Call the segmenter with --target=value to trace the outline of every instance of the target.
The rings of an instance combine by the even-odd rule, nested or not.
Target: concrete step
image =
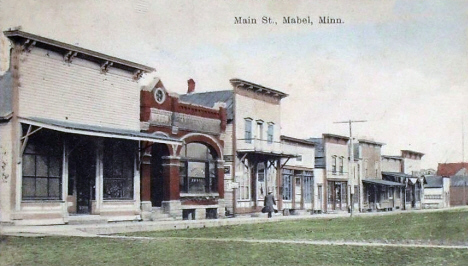
[[[150,220],[153,221],[166,221],[175,220],[170,215],[163,212],[162,208],[158,207],[153,207],[150,216]]]
[[[71,225],[91,224],[104,224],[108,222],[108,220],[98,215],[73,215],[68,217],[68,224]]]

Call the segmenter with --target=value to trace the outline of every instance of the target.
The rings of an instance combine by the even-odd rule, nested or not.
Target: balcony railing
[[[237,139],[236,146],[238,151],[251,152],[267,153],[278,154],[282,154],[290,156],[295,156],[293,157],[299,156],[298,147],[297,145],[290,144],[282,142],[265,140],[266,139],[259,139],[253,138],[251,139]]]

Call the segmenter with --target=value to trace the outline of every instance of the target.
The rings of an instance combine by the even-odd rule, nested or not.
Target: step
[[[108,223],[108,222],[107,218],[102,217],[99,215],[73,215],[68,217],[68,224],[71,225],[91,224],[101,224]]]

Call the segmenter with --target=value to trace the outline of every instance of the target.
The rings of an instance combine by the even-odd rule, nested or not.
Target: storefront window
[[[283,171],[283,200],[292,200],[292,186],[293,170],[285,169]]]
[[[22,198],[28,200],[38,199],[45,200],[56,200],[61,199],[62,170],[63,148],[63,141],[60,134],[50,130],[42,129],[28,137],[27,144],[22,159],[22,175],[23,179],[22,192]],[[26,134],[26,130],[24,127],[24,134]]]
[[[103,199],[133,199],[134,168],[134,164],[136,148],[136,143],[132,141],[117,140],[111,139],[106,139],[104,146],[103,171],[103,188],[104,192]]]
[[[209,147],[200,143],[190,143],[183,146],[181,152],[180,184],[180,191],[183,193],[206,193],[217,192],[218,182],[217,184],[218,176],[216,156]]]

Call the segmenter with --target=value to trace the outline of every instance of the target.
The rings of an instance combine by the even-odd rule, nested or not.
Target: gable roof
[[[467,186],[468,184],[468,176],[454,176],[450,177],[450,186],[453,187],[460,187]]]
[[[234,115],[233,114],[233,90],[225,90],[221,91],[217,91],[203,92],[197,93],[183,94],[179,96],[179,100],[183,102],[199,105],[211,108],[218,102],[222,102],[226,104],[227,119],[232,120]]]
[[[457,175],[458,172],[463,169],[468,170],[468,163],[461,162],[459,163],[439,163],[438,166],[437,171],[437,175],[442,176],[452,176]]]

